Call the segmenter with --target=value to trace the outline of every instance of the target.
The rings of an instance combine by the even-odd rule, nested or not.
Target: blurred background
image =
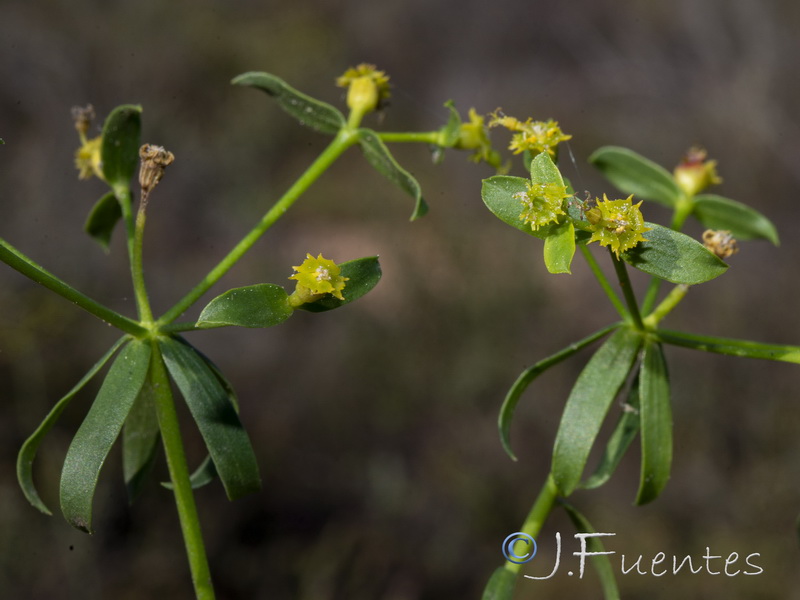
[[[78,142],[70,117],[71,106],[94,103],[99,121],[118,103],[143,104],[143,139],[174,151],[176,161],[151,199],[145,246],[146,276],[156,312],[165,311],[213,266],[324,147],[327,138],[300,126],[259,91],[229,86],[230,78],[249,69],[273,72],[310,95],[343,107],[343,93],[333,82],[349,65],[371,61],[392,76],[392,105],[366,125],[396,131],[438,129],[447,119],[442,103],[451,98],[459,109],[556,119],[573,138],[561,166],[578,190],[615,193],[585,160],[603,144],[628,146],[671,170],[692,143],[705,145],[725,181],[715,192],[751,204],[777,223],[782,243],[744,242],[725,276],[693,289],[664,325],[705,334],[799,345],[796,218],[800,155],[799,3],[786,0],[558,1],[483,0],[378,2],[333,0],[122,2],[4,1],[0,8],[0,220],[0,236],[86,293],[129,315],[134,312],[123,241],[117,234],[107,255],[81,231],[89,208],[105,190],[100,181],[79,182],[72,158]],[[333,314],[302,314],[269,330],[216,330],[189,336],[234,382],[262,470],[263,492],[230,504],[217,482],[196,494],[219,599],[389,600],[477,598],[501,558],[501,541],[519,528],[548,472],[551,449],[564,400],[589,355],[586,351],[547,373],[523,398],[511,433],[518,463],[503,454],[495,422],[505,392],[522,369],[612,321],[616,316],[579,258],[571,275],[549,276],[541,263],[541,242],[503,225],[484,208],[478,192],[492,170],[452,151],[436,166],[425,146],[393,146],[396,158],[419,179],[432,210],[423,220],[408,223],[413,202],[371,170],[356,150],[342,158],[205,299],[238,285],[285,281],[308,251],[341,261],[379,253],[385,277],[371,295]],[[633,450],[609,485],[571,498],[599,531],[617,533],[608,544],[624,599],[800,599],[794,522],[800,509],[798,367],[666,348],[673,384],[675,453],[673,477],[662,497],[647,507],[632,507],[638,480],[638,450]],[[0,266],[0,584],[3,599],[190,598],[192,590],[171,494],[153,482],[134,506],[127,506],[117,448],[103,470],[95,505],[96,532],[91,538],[28,506],[16,484],[16,452],[51,407],[116,339],[115,331],[4,266]],[[555,532],[564,538],[562,571],[547,581],[521,580],[515,598],[601,597],[596,575],[566,576],[575,529],[557,510],[539,537],[540,554],[524,571],[542,577],[553,568]],[[670,557],[740,554],[760,553],[761,576],[619,574],[620,553],[645,565],[660,551]],[[40,450],[35,475],[44,500],[55,510],[63,455],[100,382],[95,382],[71,405]],[[186,418],[184,431],[193,464],[204,455],[193,424]],[[644,206],[648,221],[668,218],[660,207]],[[504,146],[509,138],[495,130],[495,145]]]

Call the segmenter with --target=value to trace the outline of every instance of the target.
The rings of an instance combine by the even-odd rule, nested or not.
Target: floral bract
[[[635,247],[639,242],[647,241],[642,234],[651,229],[645,226],[644,219],[640,209],[641,201],[636,204],[632,204],[632,195],[625,199],[609,200],[604,193],[602,201],[598,200],[596,207],[587,212],[587,216],[591,225],[592,236],[588,243],[598,241],[601,246],[609,246],[619,259],[620,253]]]
[[[498,169],[502,169],[502,158],[498,152],[492,148],[487,128],[484,117],[478,114],[474,108],[470,108],[468,115],[470,120],[461,124],[459,130],[459,137],[454,147],[463,150],[474,150],[473,154],[469,155],[469,160],[477,163],[482,161]]]
[[[692,147],[687,153],[680,164],[675,168],[674,173],[676,181],[681,189],[691,196],[695,195],[709,186],[722,183],[722,179],[718,174],[716,170],[717,160],[706,160],[707,156],[707,152],[703,149],[698,147]]]
[[[331,294],[339,300],[344,300],[342,292],[349,278],[341,276],[341,271],[334,261],[324,258],[320,253],[316,259],[311,254],[307,254],[306,260],[299,266],[292,266],[298,272],[288,278],[298,281],[297,286],[305,288],[313,294]]]
[[[563,200],[568,197],[566,186],[552,183],[546,184],[533,184],[528,182],[528,192],[519,192],[513,196],[520,200],[523,206],[523,210],[519,217],[524,223],[529,224],[534,231],[545,225],[556,222],[559,216],[566,214],[563,208]]]

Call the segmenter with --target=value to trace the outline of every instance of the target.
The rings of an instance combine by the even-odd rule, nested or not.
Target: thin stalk
[[[146,196],[140,202],[136,218],[132,250],[131,253],[131,271],[135,297],[140,320],[146,323],[152,323],[153,319],[152,311],[150,306],[143,275],[143,237],[146,220]]]
[[[629,318],[628,313],[622,301],[616,293],[592,254],[585,244],[577,244],[581,251],[595,277],[621,317],[626,320]]]
[[[430,132],[382,132],[377,135],[383,142],[398,143],[424,143],[436,145],[440,145],[442,134],[438,131]]]
[[[140,337],[147,334],[147,330],[134,320],[124,316],[88,297],[49,272],[12,246],[0,238],[0,259],[7,264],[22,274],[56,293],[102,320],[135,337]]]
[[[621,289],[626,302],[630,317],[637,330],[642,331],[644,328],[638,306],[627,271],[627,269],[624,262],[617,258],[613,252],[609,250],[610,255],[616,271]]]
[[[553,507],[558,495],[558,489],[550,473],[539,494],[520,531],[534,538],[537,537],[543,526]],[[507,560],[504,568],[516,574],[521,570],[522,565]]]
[[[690,286],[686,284],[680,284],[675,286],[665,298],[643,321],[647,328],[651,329],[655,328],[658,324],[685,296]]]
[[[215,596],[199,520],[191,486],[189,472],[170,383],[158,344],[153,340],[152,363],[149,377],[154,390],[158,420],[166,456],[181,528],[197,600],[214,600]]]
[[[357,142],[359,134],[349,129],[343,129],[331,143],[278,201],[269,210],[252,230],[184,297],[158,320],[158,324],[162,326],[175,320],[213,286],[258,240],[329,167],[345,150]]]

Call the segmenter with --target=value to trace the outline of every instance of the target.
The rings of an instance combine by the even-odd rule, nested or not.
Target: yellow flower
[[[363,63],[355,67],[349,69],[335,81],[338,87],[348,87],[347,104],[350,109],[363,115],[383,107],[390,96],[389,85],[389,77],[382,71],[377,70],[375,65]]]
[[[102,140],[101,136],[88,140],[83,136],[81,147],[75,152],[75,165],[79,172],[79,179],[89,179],[93,174],[104,181],[104,176],[102,171],[101,148]]]
[[[555,120],[541,121],[534,121],[529,117],[524,123],[514,117],[503,115],[498,108],[492,115],[489,127],[501,126],[515,133],[508,148],[516,154],[529,150],[533,156],[546,152],[552,157],[556,156],[557,147],[559,143],[571,139],[572,135],[564,134]]]
[[[533,184],[528,182],[528,191],[516,193],[514,197],[521,201],[523,210],[519,217],[525,224],[530,224],[533,231],[537,230],[542,226],[556,222],[559,216],[566,214],[563,208],[563,200],[568,197],[566,186],[553,183]]]
[[[301,265],[292,267],[297,272],[288,278],[297,281],[296,289],[289,301],[295,306],[308,302],[312,302],[327,294],[331,294],[339,300],[344,300],[342,292],[349,278],[341,276],[341,269],[332,260],[326,259],[320,254],[315,259],[311,254],[307,254],[307,258]]]
[[[710,185],[723,183],[716,170],[717,160],[706,160],[707,152],[699,147],[692,147],[684,157],[682,161],[674,170],[675,179],[680,188],[689,196],[693,196],[705,189]]]
[[[475,150],[469,157],[469,161],[476,162],[483,161],[497,169],[502,169],[502,158],[499,153],[492,148],[484,117],[478,114],[474,108],[470,108],[469,113],[469,121],[461,124],[459,130],[459,137],[453,148],[464,150]]]
[[[603,201],[597,200],[597,206],[588,211],[586,215],[591,225],[592,236],[588,243],[598,241],[601,246],[609,246],[619,259],[619,254],[636,246],[639,242],[647,241],[641,234],[652,229],[645,226],[644,219],[640,209],[641,201],[636,204],[632,204],[632,195],[625,199],[609,200],[604,193]]]

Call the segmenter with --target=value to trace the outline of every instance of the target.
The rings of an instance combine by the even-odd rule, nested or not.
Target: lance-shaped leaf
[[[666,169],[633,151],[622,147],[606,146],[597,150],[589,157],[589,161],[602,172],[607,179],[616,187],[625,194],[632,194],[637,198],[654,201],[672,208],[683,194],[674,178]]]
[[[694,285],[708,281],[724,273],[729,266],[700,243],[687,235],[653,223],[644,223],[650,230],[643,234],[647,241],[641,242],[635,247],[625,252],[621,256],[628,264],[642,271],[673,283]]]
[[[123,471],[129,502],[133,503],[140,494],[152,469],[158,449],[160,437],[160,432],[152,383],[146,380],[124,424],[122,445]]]
[[[186,342],[173,338],[163,338],[159,342],[168,371],[180,390],[201,433],[228,496],[232,500],[261,489],[257,463],[249,438],[240,421],[234,405],[230,401],[227,392],[202,357]]]
[[[483,180],[481,193],[483,201],[489,210],[502,221],[525,233],[541,239],[546,239],[553,227],[552,225],[545,225],[534,231],[529,223],[522,221],[523,205],[519,194],[527,194],[529,181],[523,178],[510,176],[494,176]]]
[[[127,344],[113,363],[87,415],[70,444],[62,471],[60,490],[61,510],[68,522],[76,528],[91,533],[92,503],[100,471],[110,450],[117,438],[144,383],[149,367],[151,348],[147,342],[135,340]]]
[[[331,294],[327,294],[317,301],[300,305],[298,308],[312,312],[321,312],[341,307],[362,297],[376,286],[382,275],[381,269],[377,257],[367,257],[349,261],[339,264],[341,270],[340,276],[349,278],[342,293],[344,300],[339,300]]]
[[[598,331],[575,343],[528,368],[521,373],[507,394],[500,411],[498,419],[498,426],[501,442],[506,452],[513,460],[518,460],[510,447],[510,427],[516,407],[523,393],[536,378],[548,369],[558,364],[607,334],[620,325],[614,324]]]
[[[603,593],[604,600],[621,600],[613,568],[599,536],[591,536],[586,539],[586,547],[587,555],[591,557],[592,564],[600,580]],[[561,501],[571,520],[579,532],[586,533],[598,533],[595,529],[583,515],[573,506],[565,501]]]
[[[637,377],[629,392],[628,399],[607,444],[598,466],[590,477],[579,485],[584,489],[594,489],[604,484],[613,474],[639,431],[640,426],[639,407],[639,387]]]
[[[213,299],[202,311],[195,326],[205,328],[228,326],[236,326],[252,328],[259,328],[268,327],[280,324],[292,315],[293,311],[288,302],[288,295],[282,287],[274,284],[259,284],[255,285],[232,289]]]
[[[577,487],[592,447],[610,406],[627,377],[641,342],[641,335],[625,327],[619,330],[600,347],[580,374],[570,394],[563,413],[555,442],[552,463],[552,471],[555,482],[562,495],[567,496]]]
[[[359,142],[366,159],[376,170],[398,186],[415,200],[415,207],[411,217],[412,221],[427,214],[428,208],[423,198],[420,186],[414,177],[398,164],[387,148],[374,131],[362,128],[359,132]]]
[[[127,189],[139,163],[139,156],[141,124],[141,107],[134,105],[123,105],[116,108],[110,113],[105,122],[102,133],[101,154],[102,168],[105,179],[112,188],[120,188]]]
[[[85,231],[93,238],[107,251],[114,228],[116,224],[122,217],[122,211],[119,202],[113,192],[108,192],[102,197],[96,203],[88,216],[84,226]]]
[[[249,72],[240,75],[232,80],[232,84],[250,86],[262,90],[275,99],[283,110],[297,119],[302,124],[310,127],[322,133],[335,134],[346,125],[346,121],[342,113],[330,104],[317,100],[298,91],[290,86],[280,78],[264,72]]]
[[[35,431],[24,443],[19,452],[17,462],[17,475],[20,486],[26,498],[35,508],[48,515],[52,514],[40,498],[33,482],[32,467],[37,451],[46,433],[51,429],[74,396],[97,374],[125,341],[128,337],[121,337],[67,394],[58,401]]]
[[[639,380],[642,457],[640,485],[635,504],[644,504],[657,498],[669,479],[672,459],[672,422],[668,373],[661,345],[656,342],[649,341],[645,344]]]
[[[800,346],[768,344],[744,340],[697,335],[674,331],[659,329],[656,333],[660,341],[670,344],[705,351],[735,356],[771,360],[800,364]]]
[[[694,197],[693,213],[704,226],[710,229],[730,231],[734,237],[740,240],[765,239],[777,246],[779,242],[777,230],[770,220],[758,211],[744,204],[721,196],[710,194],[705,194]]]
[[[481,600],[512,600],[517,579],[517,574],[503,567],[498,567],[493,573],[484,590]]]

